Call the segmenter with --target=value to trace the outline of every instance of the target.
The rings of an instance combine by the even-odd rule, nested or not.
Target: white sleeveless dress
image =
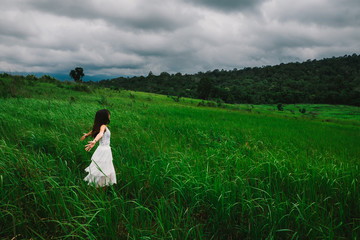
[[[113,164],[113,159],[111,150],[110,145],[110,136],[111,134],[108,128],[106,126],[106,130],[103,136],[99,141],[99,145],[93,154],[91,158],[91,164],[84,170],[89,173],[84,179],[90,185],[94,185],[97,187],[101,187],[109,185],[116,184],[116,175],[115,170]]]

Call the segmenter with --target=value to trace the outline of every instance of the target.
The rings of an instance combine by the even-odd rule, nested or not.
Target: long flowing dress
[[[90,185],[94,185],[97,187],[101,187],[109,185],[116,184],[116,175],[115,170],[113,164],[113,159],[111,150],[110,145],[110,136],[111,134],[107,126],[105,132],[99,143],[99,145],[93,154],[91,158],[91,164],[84,170],[89,173],[84,179]]]

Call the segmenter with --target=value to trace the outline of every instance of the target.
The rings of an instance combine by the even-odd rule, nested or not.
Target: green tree
[[[82,83],[82,79],[85,75],[83,71],[83,68],[79,67],[74,68],[76,69],[70,71],[69,76],[77,83]]]
[[[198,96],[201,99],[208,99],[213,88],[213,86],[210,80],[206,78],[203,78],[199,81],[197,90]]]

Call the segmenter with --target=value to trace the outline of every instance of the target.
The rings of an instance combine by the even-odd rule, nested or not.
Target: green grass
[[[199,100],[183,99],[178,103],[167,97],[153,94],[125,91],[117,92],[104,89],[94,89],[89,93],[74,90],[74,85],[35,82],[18,91],[19,97],[0,99],[0,186],[1,190],[0,213],[0,237],[22,239],[259,239],[357,239],[360,234],[359,156],[360,128],[360,116],[357,107],[321,105],[286,105],[283,112],[273,110],[277,106],[257,105],[226,105],[222,107],[198,107]],[[105,107],[111,111],[111,122],[109,127],[112,133],[111,143],[118,183],[104,192],[90,187],[82,180],[85,176],[84,168],[90,163],[91,154],[84,151],[85,142],[79,140],[82,133],[90,129],[95,112]],[[302,114],[294,110],[300,106],[315,114]]]

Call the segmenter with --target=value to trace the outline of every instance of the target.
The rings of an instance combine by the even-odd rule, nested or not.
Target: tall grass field
[[[11,96],[0,98],[0,239],[360,239],[360,111],[359,107],[320,105],[284,105],[284,111],[278,111],[275,105],[229,105],[184,98],[177,102],[170,97],[139,92],[117,91],[65,83],[50,83],[26,80],[21,89],[12,89]],[[83,181],[92,153],[84,150],[86,142],[80,142],[80,136],[91,129],[96,111],[105,107],[111,111],[111,144],[118,183],[104,190],[89,186]],[[306,113],[299,113],[298,108],[307,108]],[[2,78],[4,84],[12,80]]]

